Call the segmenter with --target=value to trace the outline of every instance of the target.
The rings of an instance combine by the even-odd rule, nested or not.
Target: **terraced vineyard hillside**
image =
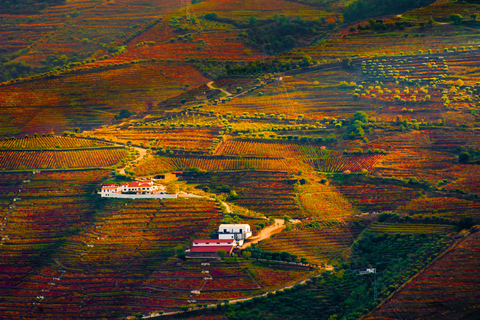
[[[474,319],[480,303],[477,291],[475,241],[480,218],[480,119],[480,5],[478,1],[432,0],[392,2],[377,0],[181,0],[50,1],[20,0],[0,3],[0,319],[131,319],[135,318],[250,319]],[[221,224],[250,224],[253,236],[229,252],[212,250],[200,259],[190,252],[194,240],[217,239]],[[158,187],[155,195],[120,188],[133,181]],[[102,187],[118,197],[103,197]]]
[[[381,319],[390,318],[392,313],[396,317],[403,317],[407,319],[412,319],[420,316],[429,318],[440,312],[446,317],[452,318],[476,318],[478,305],[478,286],[475,274],[478,270],[478,234],[473,234],[447,253],[408,283],[383,305],[364,319]]]

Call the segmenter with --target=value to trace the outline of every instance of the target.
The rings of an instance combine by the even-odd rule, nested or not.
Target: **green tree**
[[[220,250],[217,250],[217,254],[223,261],[224,257],[228,254],[227,253],[225,250],[221,249],[218,249]]]
[[[347,130],[344,134],[344,139],[353,139],[357,137],[363,137],[365,133],[362,127],[362,122],[358,120],[355,120],[354,122],[347,127]]]
[[[238,193],[237,195],[236,191],[232,190],[230,192],[229,198],[233,200],[238,199]]]
[[[291,256],[290,253],[286,252],[281,252],[280,255],[280,257],[282,261],[286,261],[290,259]]]
[[[176,250],[176,254],[177,258],[181,259],[185,259],[186,257],[185,250],[182,248]]]
[[[251,27],[255,27],[253,26],[257,25],[257,18],[253,16],[251,16],[249,20],[249,26]]]
[[[168,185],[167,186],[167,190],[166,190],[168,194],[177,194],[179,192],[179,188],[177,184],[170,184]]]
[[[427,25],[429,26],[433,26],[435,22],[432,16],[431,15],[428,21],[427,20]]]
[[[310,63],[312,60],[311,56],[307,55],[303,56],[301,64],[304,66],[306,66],[310,65]]]
[[[358,111],[354,114],[353,121],[359,120],[357,121],[359,121],[363,123],[367,123],[368,121],[368,115],[363,111]]]
[[[450,16],[450,20],[452,20],[455,25],[459,25],[463,23],[463,16],[462,16],[459,14],[451,14]]]

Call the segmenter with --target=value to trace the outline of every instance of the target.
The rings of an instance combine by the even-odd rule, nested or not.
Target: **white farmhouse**
[[[110,197],[113,195],[111,194],[116,194],[121,193],[122,188],[119,186],[103,186],[100,193],[101,195],[101,197]]]
[[[131,182],[122,184],[122,192],[129,192],[149,194],[158,189],[158,187],[154,185],[153,186],[153,181],[135,181]]]
[[[104,184],[101,189],[99,193],[102,197],[114,197],[118,198],[125,194],[130,195],[153,195],[158,196],[165,195],[165,199],[167,197],[166,192],[166,187],[163,185],[154,185],[153,181],[135,181],[131,182],[125,183],[118,185],[112,183]]]
[[[218,239],[233,239],[237,240],[239,246],[243,245],[244,240],[252,236],[252,233],[249,224],[220,224],[218,232]]]

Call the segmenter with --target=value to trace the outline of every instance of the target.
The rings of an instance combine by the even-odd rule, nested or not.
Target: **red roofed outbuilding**
[[[194,240],[193,244],[191,249],[186,251],[187,257],[218,257],[218,250],[225,250],[227,256],[231,256],[233,250],[237,245],[236,240],[232,239],[203,239],[201,240]]]

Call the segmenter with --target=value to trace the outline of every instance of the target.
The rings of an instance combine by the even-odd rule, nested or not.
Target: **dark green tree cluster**
[[[480,163],[480,149],[475,149],[475,147],[471,146],[470,146],[466,148],[459,154],[459,158],[458,158],[460,163]]]
[[[359,137],[363,137],[365,133],[363,127],[367,125],[368,121],[368,117],[366,113],[362,111],[357,111],[354,115],[354,116],[351,120],[350,124],[347,128],[347,130],[342,137],[346,140],[347,139],[354,139]]]
[[[349,22],[376,16],[379,16],[389,14],[396,14],[432,4],[436,0],[405,0],[401,1],[393,0],[359,0],[352,3],[343,10],[344,21]]]
[[[303,20],[299,17],[294,19],[284,16],[280,16],[275,15],[272,22],[266,21],[260,22],[264,25],[258,26],[256,25],[260,24],[253,16],[249,22],[250,31],[239,33],[245,43],[261,51],[265,50],[269,54],[277,54],[285,52],[295,47],[298,39],[303,39],[311,37],[317,34],[318,30],[322,28],[322,23],[316,20],[312,21]]]
[[[209,59],[210,58],[200,60],[200,58],[196,58],[191,58],[184,60],[187,61],[194,62],[194,66],[206,77],[212,79],[218,79],[223,77],[227,74],[226,63],[225,61],[220,61],[215,58]]]
[[[246,65],[242,65],[238,64],[234,66],[226,65],[227,75],[230,76],[240,76],[259,75],[266,72],[269,73],[282,72],[307,66],[311,63],[317,63],[311,60],[311,56],[306,55],[300,59],[302,60],[295,60],[291,59],[287,60],[280,60],[276,58],[265,62],[261,61],[251,61]]]
[[[0,1],[0,14],[11,13],[34,13],[46,8],[47,6],[54,5],[59,5],[64,4],[67,0],[6,0],[4,1]]]
[[[462,16],[459,14],[453,14],[450,16],[450,20],[452,20],[455,25],[461,25],[463,21],[463,16]]]
[[[0,82],[8,81],[20,78],[24,78],[33,75],[47,72],[60,70],[65,67],[72,67],[76,65],[81,65],[79,56],[75,53],[70,57],[66,55],[62,55],[52,54],[41,60],[42,67],[32,67],[28,65],[23,61],[11,61],[19,55],[17,53],[9,56],[7,55],[0,55]]]
[[[136,112],[127,110],[128,109],[122,109],[119,114],[114,116],[115,120],[119,120],[129,118],[131,116],[136,114]]]
[[[240,32],[239,36],[243,39],[246,44],[272,55],[285,52],[294,48],[299,40],[306,41],[319,34],[319,30],[327,26],[324,18],[311,21],[304,20],[299,17],[295,18],[291,18],[284,16],[279,16],[276,14],[271,18],[260,20],[253,16],[247,21],[241,21],[219,16],[214,12],[203,15],[205,20],[213,21],[231,24],[241,29],[247,29],[247,31]],[[316,40],[319,40],[317,36]]]
[[[26,65],[24,61],[19,62],[15,61],[7,62],[0,64],[0,82],[8,81],[14,79],[18,78],[22,78],[33,74],[32,70],[32,66]]]

